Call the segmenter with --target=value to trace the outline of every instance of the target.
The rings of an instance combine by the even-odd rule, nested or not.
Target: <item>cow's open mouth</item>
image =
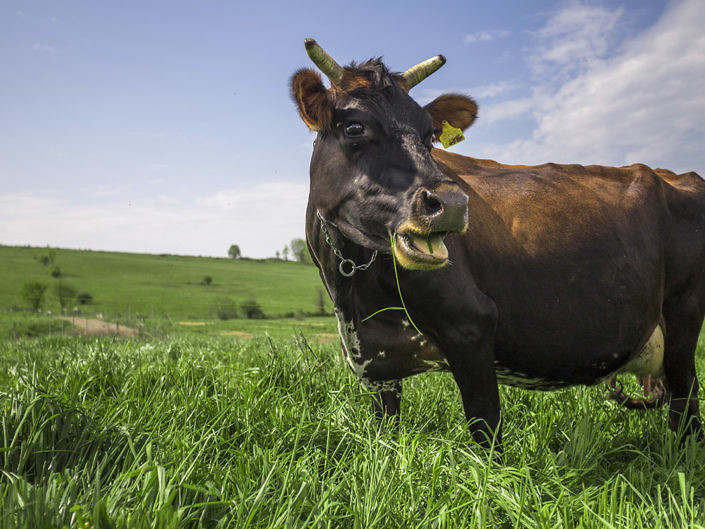
[[[437,232],[424,235],[409,233],[397,233],[394,239],[394,249],[397,260],[404,268],[410,269],[429,270],[439,268],[448,263],[448,250],[444,242],[447,232]]]

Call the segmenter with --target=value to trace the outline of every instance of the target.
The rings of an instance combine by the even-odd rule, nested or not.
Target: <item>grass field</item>
[[[5,528],[74,527],[213,527],[450,528],[521,527],[532,528],[684,528],[705,526],[705,445],[688,441],[681,449],[667,428],[665,411],[631,412],[608,402],[603,388],[577,388],[544,394],[503,387],[506,462],[500,462],[474,444],[466,430],[457,390],[449,374],[427,374],[406,380],[400,424],[373,420],[368,397],[343,365],[337,345],[308,344],[301,338],[220,338],[192,336],[160,341],[75,338],[31,339],[0,343],[0,409],[2,428],[0,524]],[[697,367],[704,373],[702,342]]]
[[[301,313],[312,313],[318,311],[317,300],[322,285],[316,267],[290,261],[268,260],[256,260],[122,253],[56,249],[55,264],[62,272],[61,281],[71,285],[78,291],[85,291],[93,296],[93,303],[79,307],[83,313],[102,313],[108,318],[134,321],[138,315],[145,317],[166,315],[175,320],[214,318],[214,305],[224,297],[232,300],[238,305],[252,298],[256,299],[267,316]],[[24,306],[19,294],[22,285],[28,281],[40,281],[49,285],[44,308],[56,314],[61,309],[53,289],[57,281],[37,259],[48,252],[46,248],[0,246],[0,311]],[[332,304],[325,294],[325,310],[332,313]],[[205,276],[213,278],[210,285],[201,284]]]

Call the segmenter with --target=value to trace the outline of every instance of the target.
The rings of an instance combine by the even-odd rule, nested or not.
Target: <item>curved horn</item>
[[[334,84],[339,84],[343,76],[343,68],[319,46],[315,40],[311,38],[306,38],[305,43],[306,51],[313,62],[329,79]]]
[[[410,68],[404,72],[402,76],[406,84],[408,90],[415,86],[432,74],[445,64],[446,58],[442,55],[437,55]]]

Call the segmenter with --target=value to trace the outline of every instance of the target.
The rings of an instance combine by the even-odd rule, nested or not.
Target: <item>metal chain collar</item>
[[[316,214],[320,221],[321,227],[325,237],[326,242],[330,247],[332,249],[335,256],[340,259],[339,267],[338,268],[342,276],[349,277],[353,276],[357,270],[364,271],[373,263],[377,256],[377,250],[374,251],[370,260],[367,264],[358,265],[351,259],[344,258],[341,251],[332,242],[326,221],[317,209]],[[349,271],[345,269],[349,267]]]

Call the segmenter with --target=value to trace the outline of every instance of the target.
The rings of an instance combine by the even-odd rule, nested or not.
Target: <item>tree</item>
[[[44,253],[37,258],[40,263],[45,266],[53,265],[55,261],[56,255],[56,251],[53,249],[49,249]]]
[[[324,292],[322,288],[318,288],[317,298],[316,301],[316,305],[318,309],[318,314],[322,315],[326,315],[325,300],[325,296]]]
[[[285,245],[282,251],[282,255],[284,260],[286,261],[288,260],[289,250],[288,246],[286,245]]]
[[[228,250],[228,254],[230,258],[235,259],[241,258],[241,251],[238,245],[234,244],[232,244]]]
[[[21,288],[20,295],[23,300],[26,301],[32,310],[36,311],[40,309],[43,303],[45,293],[48,285],[37,281],[30,281],[23,284]]]
[[[201,282],[201,284],[208,286],[212,283],[212,277],[209,275],[205,275]]]
[[[306,263],[311,264],[312,262],[308,249],[307,245],[305,240],[300,238],[296,238],[291,241],[290,245],[292,254],[295,260],[302,263]]]
[[[238,317],[238,312],[237,307],[235,303],[231,298],[223,296],[215,300],[213,307],[217,317],[222,320],[226,320],[233,319]]]
[[[76,289],[69,285],[60,281],[55,284],[55,293],[59,301],[62,310],[66,308],[77,295]]]

